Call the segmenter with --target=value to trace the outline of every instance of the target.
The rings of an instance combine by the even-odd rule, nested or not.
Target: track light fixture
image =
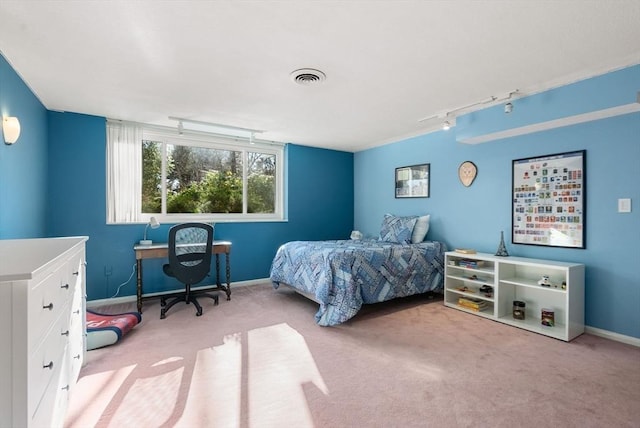
[[[513,104],[510,102],[509,102],[504,105],[504,112],[507,114],[511,113],[513,110]]]
[[[451,118],[454,120],[461,114],[465,114],[488,105],[494,106],[503,101],[508,101],[519,94],[519,90],[515,89],[502,96],[491,96],[479,101],[436,114],[418,120],[418,122],[431,122],[435,127],[436,119],[440,120],[443,118]],[[441,125],[443,130],[449,130],[452,126],[450,120],[445,120]],[[505,114],[513,111],[513,105],[511,102],[507,102],[504,107]]]

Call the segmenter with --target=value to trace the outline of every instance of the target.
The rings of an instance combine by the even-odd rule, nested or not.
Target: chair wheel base
[[[177,303],[183,302],[187,304],[193,304],[196,309],[196,316],[202,316],[203,312],[203,309],[196,298],[201,297],[199,298],[206,297],[211,298],[214,302],[214,306],[219,305],[219,298],[217,294],[205,293],[184,293],[186,294],[177,297],[167,303],[165,299],[161,299],[161,307],[160,319],[166,319],[166,312]]]

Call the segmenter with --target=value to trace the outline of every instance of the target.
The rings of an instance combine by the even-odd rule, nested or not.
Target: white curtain
[[[140,222],[142,182],[142,128],[136,124],[123,122],[107,122],[107,223]]]

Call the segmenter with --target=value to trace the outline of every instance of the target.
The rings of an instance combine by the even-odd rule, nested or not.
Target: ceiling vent
[[[291,79],[296,83],[302,85],[312,85],[320,83],[326,79],[326,75],[322,72],[318,70],[309,68],[294,70],[290,75]]]

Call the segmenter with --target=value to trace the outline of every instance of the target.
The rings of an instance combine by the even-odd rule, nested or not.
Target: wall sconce
[[[152,240],[147,240],[147,230],[150,225],[152,229],[157,229],[160,225],[160,224],[155,217],[151,217],[148,223],[146,224],[143,237],[143,240],[140,241],[140,245],[152,245]]]
[[[3,119],[3,126],[2,124],[4,139],[5,143],[10,145],[16,142],[19,137],[20,133],[20,125],[19,121],[17,117],[10,117],[4,116]]]

